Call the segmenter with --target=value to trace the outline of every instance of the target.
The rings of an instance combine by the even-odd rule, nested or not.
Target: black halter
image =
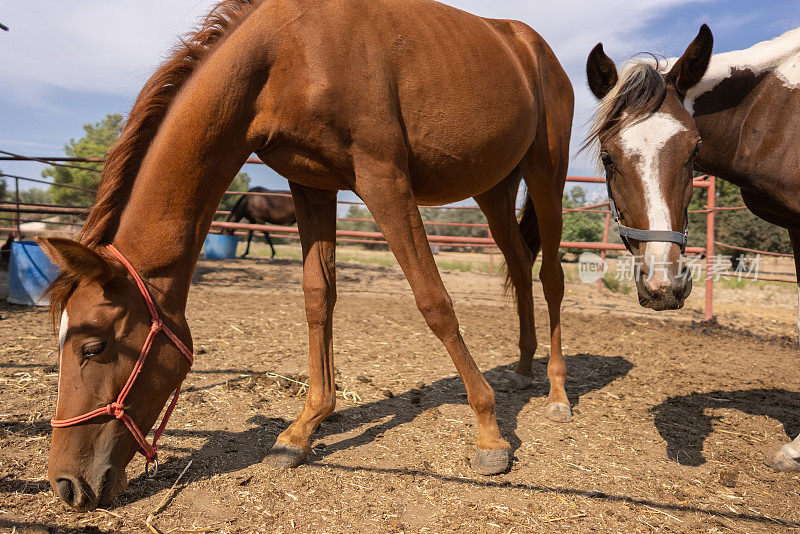
[[[643,242],[669,242],[677,244],[681,247],[681,254],[685,251],[688,239],[689,221],[687,208],[685,213],[686,225],[684,233],[670,230],[645,230],[632,228],[621,224],[618,210],[613,199],[609,178],[607,172],[606,182],[609,206],[613,219],[618,225],[619,234],[627,249],[633,254],[628,238]]]

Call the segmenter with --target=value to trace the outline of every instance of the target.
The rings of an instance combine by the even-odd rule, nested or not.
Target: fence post
[[[611,212],[607,211],[605,218],[605,224],[602,244],[605,246],[607,244],[609,232],[611,216]],[[602,292],[603,284],[603,277],[601,276],[597,282],[597,286],[598,292]],[[606,256],[606,252],[605,248],[601,250],[600,255],[601,259],[605,262]]]
[[[715,227],[715,183],[716,179],[713,175],[708,177],[707,204],[707,226],[706,259],[705,318],[709,322],[713,317],[713,278],[711,271],[714,253]]]
[[[19,178],[15,176],[15,191],[16,213],[15,217],[16,237],[17,239],[21,239],[20,222],[20,207],[19,184]]]
[[[494,255],[493,253],[494,247],[492,246],[488,246],[489,252],[489,258],[490,270],[490,274],[494,275],[495,273]],[[491,229],[487,229],[488,233],[488,237],[493,239]]]

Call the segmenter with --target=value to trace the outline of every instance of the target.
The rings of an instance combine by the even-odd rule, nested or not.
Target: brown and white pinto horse
[[[134,427],[146,434],[190,367],[179,342],[192,347],[185,311],[191,276],[214,213],[228,184],[252,152],[290,181],[301,237],[304,263],[303,286],[309,330],[310,389],[300,417],[281,434],[266,460],[286,468],[305,461],[315,429],[335,408],[331,315],[336,301],[335,270],[336,193],[343,189],[354,191],[368,206],[405,274],[427,324],[445,346],[465,384],[468,401],[478,420],[477,451],[471,467],[482,475],[502,472],[509,464],[509,444],[501,435],[495,418],[494,393],[476,365],[461,336],[451,300],[437,271],[417,205],[447,203],[474,196],[488,215],[492,231],[506,257],[520,301],[530,299],[532,258],[512,211],[518,184],[524,178],[532,201],[526,214],[531,245],[544,251],[541,276],[550,314],[551,345],[549,410],[557,419],[570,415],[564,384],[566,371],[560,349],[560,305],[563,294],[563,276],[557,254],[561,231],[561,200],[567,168],[573,106],[573,88],[551,49],[535,31],[517,21],[484,19],[430,0],[225,0],[214,9],[197,33],[185,40],[145,85],[105,166],[95,205],[77,241],[44,238],[40,243],[63,270],[50,290],[56,316],[61,315],[59,391],[49,464],[50,483],[61,499],[80,509],[90,509],[120,493],[125,484],[125,467],[140,448],[152,459],[156,451],[135,437]],[[529,375],[535,343],[532,307],[521,311],[521,356],[517,371]],[[148,308],[142,295],[149,292],[156,306]],[[142,276],[141,288],[135,282],[134,271]]]
[[[601,45],[597,45],[588,58],[587,73],[590,88],[601,102],[592,136],[599,140],[601,157],[622,224],[640,230],[683,232],[686,226],[686,209],[692,196],[692,170],[713,174],[739,186],[747,207],[759,217],[787,229],[793,245],[796,267],[800,275],[800,91],[800,28],[745,50],[712,55],[713,36],[705,24],[681,58],[667,60],[666,66],[643,60],[631,61],[619,76],[612,60],[606,56]],[[637,280],[640,303],[658,310],[680,307],[692,288],[687,275],[681,268],[681,251],[676,243],[629,240],[633,253],[643,255],[641,272]],[[778,451],[770,463],[778,469],[800,470],[800,437]]]

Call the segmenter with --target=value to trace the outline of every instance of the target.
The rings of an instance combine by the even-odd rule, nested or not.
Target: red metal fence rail
[[[745,207],[715,207],[716,178],[709,176],[694,179],[694,187],[708,189],[706,208],[692,212],[706,214],[706,243],[704,247],[687,247],[686,253],[704,255],[706,272],[705,318],[710,320],[713,316],[713,287],[714,277],[710,275],[716,245],[744,252],[757,253],[784,257],[789,255],[754,250],[721,243],[714,240],[715,214],[717,210],[737,210]],[[81,216],[87,214],[90,207],[21,203],[19,195],[19,184],[21,180],[90,192],[94,190],[63,184],[56,184],[42,180],[0,173],[0,177],[15,179],[15,202],[0,201],[0,211],[14,212],[14,228],[0,228],[0,231],[20,230],[20,213]],[[490,265],[494,264],[492,254],[496,246],[486,223],[465,223],[434,221],[424,221],[425,227],[455,227],[486,228],[488,237],[449,236],[430,233],[428,237],[431,243],[458,247],[485,248],[490,252]],[[605,222],[602,242],[561,242],[561,248],[598,250],[602,259],[606,260],[606,251],[625,251],[623,244],[609,242],[611,215],[607,208],[608,201],[594,205],[563,210],[564,214],[578,212],[601,213],[605,215]],[[95,169],[73,165],[77,163],[104,163],[102,158],[46,157],[29,157],[0,150],[0,161],[32,161],[99,172]],[[242,231],[267,231],[285,238],[298,239],[298,229],[294,227],[213,221],[212,229]],[[381,232],[339,229],[336,234],[340,241],[350,243],[386,244]],[[224,195],[254,195],[290,197],[290,194],[279,192],[254,192],[226,191]],[[567,181],[577,183],[605,183],[605,178],[572,176]],[[374,222],[372,218],[354,217],[338,217],[337,221]],[[431,207],[437,209],[479,210],[477,206],[450,206]],[[338,201],[342,205],[365,206],[359,201]],[[247,163],[263,164],[259,158],[248,158]],[[795,280],[761,278],[760,279],[790,282]],[[229,211],[219,210],[216,215],[228,215]],[[53,229],[52,233],[70,233]],[[598,283],[598,288],[602,290],[602,278]],[[49,224],[53,221],[35,221]]]

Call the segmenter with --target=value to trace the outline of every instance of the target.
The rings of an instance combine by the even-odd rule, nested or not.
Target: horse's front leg
[[[249,230],[248,233],[248,237],[245,252],[241,255],[242,258],[246,257],[249,253],[250,246],[254,235],[253,230]]]
[[[794,258],[796,270],[796,279],[798,283],[798,301],[797,324],[798,339],[800,342],[800,230],[796,230],[789,230],[789,234],[793,249]]]
[[[303,255],[303,287],[309,334],[309,368],[310,384],[304,407],[300,415],[285,431],[280,434],[265,461],[277,467],[296,467],[306,459],[311,449],[311,436],[323,419],[333,412],[335,405],[334,367],[332,344],[333,311],[336,300],[335,269],[336,215],[336,192],[320,190],[290,183],[296,210]]]
[[[783,446],[768,462],[769,465],[776,469],[783,471],[800,471],[800,435],[790,443]],[[800,231],[794,230],[789,230],[790,239],[792,244],[796,268],[796,275],[798,278],[798,313],[797,322],[798,336],[800,336]]]

